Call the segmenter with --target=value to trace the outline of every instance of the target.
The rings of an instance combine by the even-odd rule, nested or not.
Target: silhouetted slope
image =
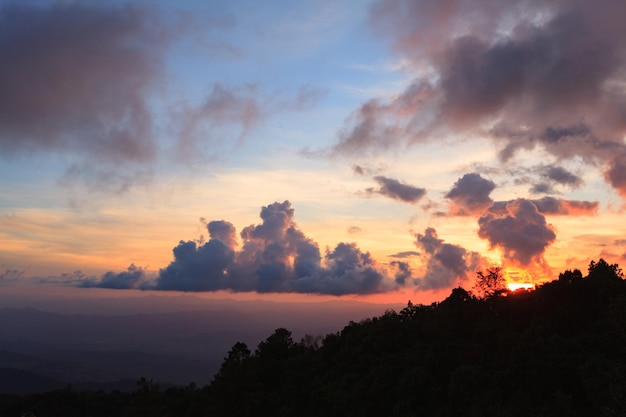
[[[389,310],[382,316],[347,325],[340,333],[328,335],[319,349],[291,342],[285,335],[272,335],[266,342],[282,352],[281,356],[271,355],[261,348],[247,357],[232,350],[211,387],[213,411],[218,414],[252,415],[252,409],[264,413],[281,410],[284,415],[332,415],[355,416],[410,415],[468,416],[589,415],[622,415],[625,411],[626,286],[616,265],[611,266],[602,261],[591,265],[589,277],[583,279],[581,274],[569,271],[561,275],[560,279],[531,292],[522,292],[480,300],[458,287],[447,300],[430,306],[408,306],[398,313]]]

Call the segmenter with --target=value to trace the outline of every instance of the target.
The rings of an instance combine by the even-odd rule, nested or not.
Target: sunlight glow
[[[531,283],[510,282],[506,284],[510,291],[516,291],[522,289],[526,290],[530,290],[534,289],[534,285]]]
[[[534,289],[533,278],[532,274],[528,270],[512,269],[508,268],[503,272],[507,282],[507,286],[509,290],[514,291],[521,289],[529,290]]]

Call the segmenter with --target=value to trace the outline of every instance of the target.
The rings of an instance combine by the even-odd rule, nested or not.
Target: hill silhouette
[[[9,368],[0,368],[0,392],[20,394],[36,392],[49,391],[62,388],[66,385],[64,382],[42,375],[27,371]]]
[[[229,351],[212,383],[202,388],[191,386],[161,390],[151,381],[142,380],[133,393],[80,391],[69,388],[45,394],[0,397],[0,415],[10,415],[31,412],[37,416],[111,415],[308,416],[626,416],[626,283],[619,267],[601,260],[590,264],[587,277],[577,270],[562,272],[557,279],[532,291],[507,292],[499,290],[480,298],[461,288],[454,289],[445,301],[428,305],[408,305],[399,312],[389,310],[380,316],[348,324],[339,332],[320,337],[306,336],[299,342],[293,341],[290,330],[279,328],[253,350],[239,341]]]

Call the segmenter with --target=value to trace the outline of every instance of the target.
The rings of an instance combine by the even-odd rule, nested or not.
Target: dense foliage
[[[163,391],[149,381],[141,380],[137,390],[131,393],[77,392],[70,388],[45,394],[0,397],[0,416],[81,416],[423,416],[626,416],[626,283],[618,266],[601,261],[591,263],[586,278],[577,270],[564,272],[554,281],[528,292],[507,293],[498,286],[494,292],[487,288],[480,299],[457,287],[446,300],[429,306],[408,304],[401,312],[387,311],[382,316],[348,324],[342,331],[322,338],[309,336],[296,343],[287,329],[278,329],[252,352],[244,343],[235,343],[212,382],[208,387],[171,388]]]

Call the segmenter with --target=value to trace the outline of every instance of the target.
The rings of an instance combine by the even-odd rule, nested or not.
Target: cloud
[[[25,276],[25,272],[21,270],[9,269],[8,269],[3,272],[0,272],[0,285],[16,282],[24,278]]]
[[[104,273],[99,280],[92,278],[88,278],[80,281],[79,286],[84,287],[91,288],[126,289],[138,288],[147,279],[146,272],[142,267],[138,267],[133,264],[131,264],[125,272],[115,273],[111,271]],[[72,277],[64,277],[75,279],[78,277],[82,277],[84,275],[77,270]]]
[[[564,215],[568,216],[591,215],[596,215],[600,204],[596,201],[572,200],[561,199],[548,196],[539,199],[525,199],[534,205],[539,213],[546,215]],[[489,210],[494,213],[503,214],[507,212],[507,206],[517,200],[511,200],[509,201],[503,201],[495,202]]]
[[[389,256],[393,258],[397,258],[401,259],[413,257],[420,256],[420,252],[416,251],[404,251],[389,255]]]
[[[537,200],[531,200],[536,206],[539,212],[550,215],[596,215],[600,203],[596,202],[575,200],[569,200],[559,199],[552,197],[544,197]]]
[[[481,32],[455,38],[450,48],[446,49],[439,64],[440,86],[444,98],[443,111],[448,122],[461,126],[473,126],[488,119],[498,120],[494,135],[507,141],[500,156],[507,160],[516,150],[540,145],[557,156],[568,157],[590,150],[600,156],[607,151],[603,147],[617,144],[606,127],[624,129],[619,124],[605,119],[606,106],[622,106],[623,97],[617,97],[603,88],[624,64],[620,55],[626,41],[625,33],[612,18],[601,24],[595,20],[610,9],[613,13],[624,13],[624,6],[613,2],[603,2],[595,8],[603,10],[599,12],[577,1],[565,1],[562,9],[550,13],[545,7],[558,7],[556,2],[549,2],[544,6],[536,6],[533,11],[549,13],[544,21],[533,24],[520,20],[507,37],[480,38]],[[587,123],[579,123],[583,116]]]
[[[626,152],[611,160],[609,168],[604,173],[606,179],[618,192],[623,198],[626,198]]]
[[[357,164],[354,164],[352,167],[353,172],[357,175],[361,176],[365,175],[366,170],[367,169],[362,166]]]
[[[555,192],[553,188],[550,184],[544,182],[541,182],[533,184],[529,191],[532,194],[551,194]]]
[[[573,188],[577,188],[583,185],[583,180],[578,176],[572,173],[561,167],[557,166],[550,166],[546,168],[544,175],[549,179],[559,184],[569,186]]]
[[[173,259],[170,264],[160,270],[156,279],[151,279],[143,268],[130,265],[128,270],[119,273],[107,272],[98,279],[81,274],[77,285],[83,287],[201,292],[226,290],[236,292],[281,293],[310,293],[336,295],[381,293],[411,284],[419,290],[428,290],[452,287],[462,281],[483,262],[478,254],[439,239],[434,228],[427,228],[424,233],[416,235],[416,245],[421,251],[404,251],[390,256],[400,259],[422,256],[426,261],[426,271],[423,277],[414,277],[410,263],[402,260],[392,260],[386,267],[377,263],[373,257],[353,243],[342,242],[322,253],[318,244],[303,233],[295,223],[295,211],[288,200],[262,207],[260,213],[261,222],[243,228],[238,239],[235,227],[224,219],[208,222],[201,218],[209,233],[209,240],[181,241],[173,250]]]
[[[242,248],[237,250],[236,230],[232,224],[222,220],[209,222],[207,226],[211,238],[205,244],[192,241],[182,241],[173,249],[174,259],[166,268],[161,269],[153,289],[160,290],[201,291],[215,291],[219,290],[267,292],[306,292],[337,295],[373,293],[387,290],[390,286],[385,274],[368,252],[363,252],[353,243],[340,243],[332,250],[328,249],[322,258],[318,244],[304,234],[295,223],[295,212],[289,201],[271,203],[260,210],[261,224],[246,226],[241,232]]]
[[[573,189],[581,187],[584,183],[582,178],[559,166],[540,166],[531,170],[539,173],[544,180],[534,183],[532,179],[528,177],[516,180],[516,183],[520,184],[525,183],[533,183],[529,190],[530,194],[558,194],[558,191],[553,187],[556,184],[569,187]]]
[[[0,84],[0,148],[6,156],[16,152],[60,152],[77,155],[96,161],[143,162],[152,160],[156,155],[157,147],[152,135],[152,120],[146,95],[161,78],[164,52],[167,48],[168,38],[162,25],[148,9],[129,5],[119,6],[71,2],[42,7],[21,3],[0,7]]]
[[[364,253],[353,243],[339,243],[333,251],[328,251],[325,257],[327,267],[318,269],[311,274],[298,277],[295,285],[298,292],[308,292],[337,295],[352,294],[358,293],[363,294],[385,291],[384,275],[376,269],[376,264],[369,253]]]
[[[224,221],[213,221],[206,225],[211,238],[204,244],[198,244],[193,241],[182,241],[173,249],[174,259],[166,268],[160,270],[155,289],[162,290],[197,291],[213,291],[225,288],[225,276],[229,267],[233,266],[235,259],[234,247],[236,243],[235,229],[233,225]]]
[[[264,93],[258,85],[247,83],[232,86],[219,83],[215,83],[200,104],[180,103],[173,113],[175,119],[179,121],[178,142],[173,150],[179,159],[184,161],[211,156],[221,150],[220,146],[224,146],[224,138],[232,138],[231,143],[240,144],[252,130],[276,114],[288,112],[309,110],[316,105],[325,92],[310,85],[302,86],[293,97],[275,93],[271,94]]]
[[[425,140],[436,140],[450,133],[461,133],[465,136],[491,137],[497,145],[501,161],[509,161],[519,150],[541,148],[560,160],[578,158],[591,166],[606,165],[605,178],[622,196],[626,196],[626,155],[624,111],[626,104],[626,28],[618,16],[626,15],[626,3],[606,0],[593,4],[583,0],[500,2],[494,0],[442,1],[379,0],[374,3],[370,15],[372,23],[379,33],[389,38],[419,75],[404,91],[389,99],[373,98],[362,105],[346,122],[333,149],[335,153],[355,155],[400,148]],[[575,187],[581,184],[578,179],[555,167],[546,173],[549,179],[563,185]]]
[[[212,221],[207,224],[207,229],[209,233],[210,239],[215,239],[220,241],[224,243],[227,247],[231,248],[235,248],[237,245],[237,236],[235,227],[229,222],[222,220],[217,221]]]
[[[426,190],[423,188],[419,188],[399,181],[394,179],[382,176],[377,176],[373,179],[381,186],[377,189],[370,188],[366,191],[369,193],[375,193],[383,195],[396,200],[412,204],[417,202],[426,194]]]
[[[552,244],[556,238],[555,229],[547,223],[543,214],[539,212],[538,207],[534,202],[523,199],[518,199],[513,201],[505,203],[490,211],[478,220],[479,228],[478,235],[490,243],[491,248],[500,248],[506,260],[523,266],[543,262],[543,254],[548,246]]]
[[[350,226],[347,231],[350,234],[357,234],[362,232],[363,230],[361,227],[357,226]]]
[[[404,286],[412,276],[412,272],[409,263],[401,261],[391,261],[390,266],[396,269],[395,280],[396,283],[402,286]]]
[[[237,86],[227,86],[220,84],[214,84],[211,90],[200,104],[194,105],[187,103],[181,103],[174,113],[176,119],[180,120],[178,135],[179,139],[174,151],[179,160],[187,161],[202,156],[208,156],[207,151],[216,152],[216,143],[210,140],[212,136],[224,136],[223,129],[226,133],[225,137],[233,137],[233,133],[229,128],[237,125],[239,132],[234,135],[233,144],[242,141],[252,128],[256,127],[267,117],[265,113],[266,103],[263,103],[257,86],[252,84],[245,84]],[[212,145],[208,149],[204,147],[208,142]]]
[[[458,215],[465,215],[482,212],[492,205],[493,201],[490,197],[490,193],[496,188],[496,184],[489,180],[482,178],[478,173],[467,173],[455,183],[453,187],[445,196],[453,202],[452,213]]]
[[[69,168],[61,180],[62,185],[84,184],[87,190],[122,193],[152,177],[160,162],[173,163],[220,156],[230,143],[234,145],[268,118],[278,113],[310,110],[326,92],[314,86],[304,85],[292,94],[264,93],[254,84],[227,85],[214,82],[208,94],[197,102],[171,101],[172,79],[167,73],[167,58],[175,41],[183,39],[188,45],[199,46],[204,43],[212,53],[217,51],[202,39],[208,33],[211,38],[216,30],[229,30],[228,16],[198,17],[181,11],[165,17],[150,3],[137,4],[61,1],[46,5],[36,5],[32,2],[13,2],[0,7],[0,157],[38,153],[60,155]]]
[[[339,133],[339,141],[331,150],[331,154],[368,155],[377,150],[385,150],[402,144],[409,137],[415,142],[424,139],[436,119],[437,113],[437,92],[430,83],[418,81],[399,96],[390,100],[372,99],[364,104],[349,117],[344,128]],[[410,116],[420,114],[420,118]]]
[[[446,243],[438,237],[436,229],[429,227],[421,234],[416,234],[416,246],[424,251],[426,261],[426,271],[423,277],[413,280],[419,289],[428,290],[446,288],[450,288],[467,279],[468,273],[474,271],[481,262],[481,258],[478,253],[468,251],[462,247],[457,245]]]

